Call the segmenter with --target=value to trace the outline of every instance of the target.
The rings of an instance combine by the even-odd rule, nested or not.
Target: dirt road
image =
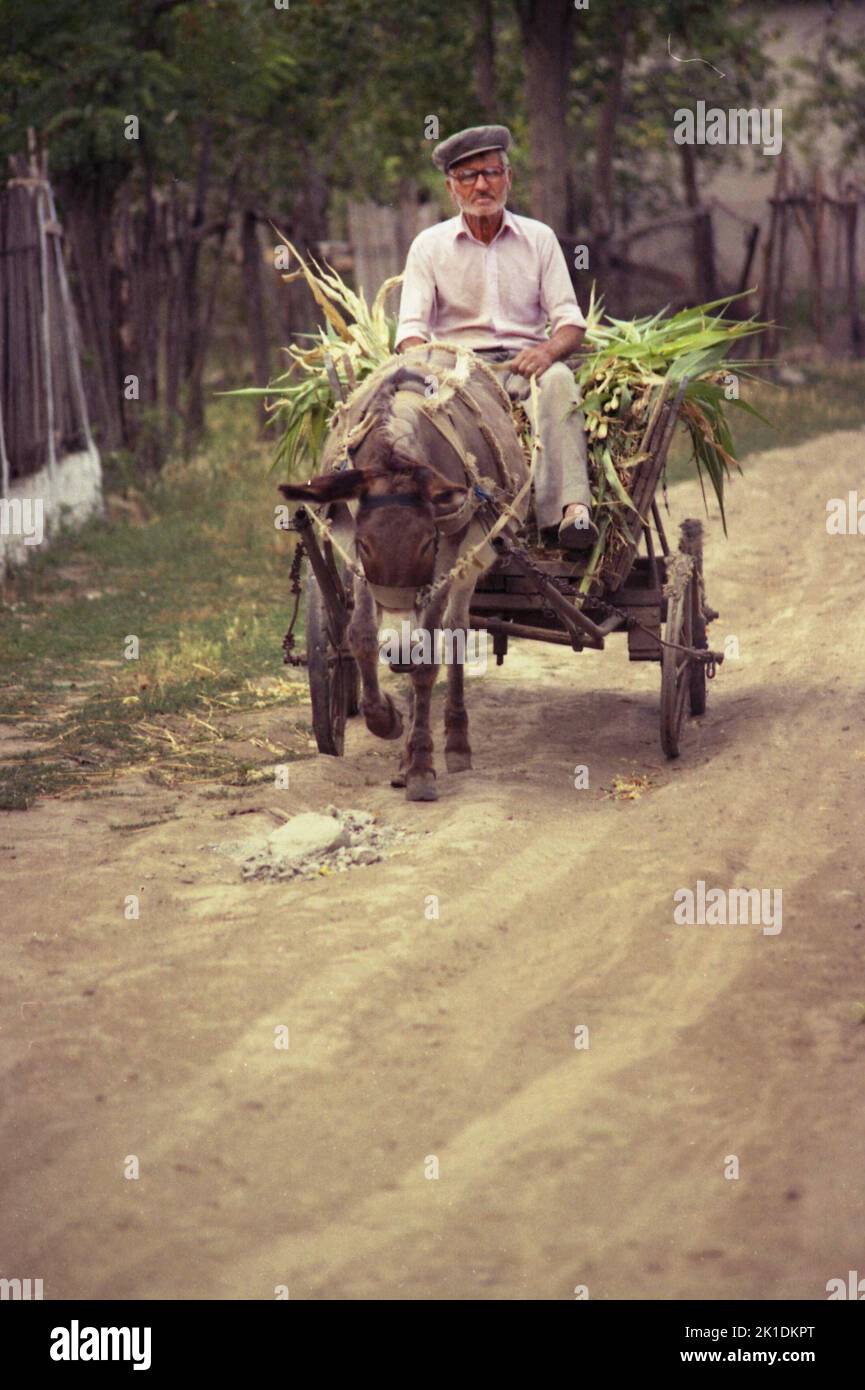
[[[679,763],[666,764],[657,741],[658,668],[628,664],[624,639],[611,639],[607,653],[580,655],[524,644],[470,689],[476,772],[441,780],[438,804],[408,804],[386,785],[395,754],[353,722],[346,759],[296,763],[289,791],[253,788],[231,807],[362,807],[417,835],[389,861],[311,883],[242,882],[234,866],[200,846],[227,837],[226,805],[195,788],[176,792],[129,780],[120,798],[47,802],[3,819],[3,1276],[43,1277],[46,1298],[272,1298],[280,1285],[295,1299],[569,1299],[583,1285],[591,1298],[826,1298],[826,1280],[864,1267],[865,1014],[862,816],[865,769],[865,537],[826,535],[825,501],[858,486],[865,435],[851,431],[766,456],[730,488],[730,542],[710,523],[706,559],[709,599],[721,612],[712,643],[736,636],[740,650],[709,688],[708,716],[688,726]],[[674,925],[674,892],[706,885],[783,889],[783,927]],[[675,518],[701,514],[698,487],[687,484],[670,494]],[[617,778],[649,780],[635,801],[610,794]],[[122,835],[107,827],[173,814],[175,819]],[[243,831],[273,823],[262,810],[243,817]],[[588,765],[589,789],[574,788],[574,765]],[[123,917],[128,894],[140,896],[139,920]],[[289,1048],[275,1047],[278,1027],[289,1028]]]

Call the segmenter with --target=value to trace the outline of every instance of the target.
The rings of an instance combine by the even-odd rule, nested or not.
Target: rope
[[[304,654],[295,652],[294,630],[298,617],[300,600],[302,589],[300,578],[305,548],[302,540],[298,539],[295,549],[290,572],[291,591],[294,596],[294,608],[283,641],[283,664],[298,665],[303,664]]]
[[[532,484],[537,460],[543,447],[536,432],[533,433],[531,457],[527,478],[511,502],[506,502],[498,517],[482,539],[470,550],[458,558],[447,574],[436,580],[430,588],[423,606],[428,606],[444,587],[465,574],[471,566],[476,564],[478,554],[498,536],[510,520],[522,521],[515,511],[528,492]],[[531,377],[530,384],[532,406],[536,409],[538,389],[536,378]]]
[[[349,556],[333,534],[331,519],[326,522],[321,519],[313,509],[309,508],[307,513],[324,537],[343,561],[347,571],[360,578],[365,578],[361,567],[353,560]]]

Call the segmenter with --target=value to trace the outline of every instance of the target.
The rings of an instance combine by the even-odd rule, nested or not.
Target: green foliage
[[[390,357],[394,349],[396,322],[384,312],[388,293],[403,277],[386,280],[370,308],[362,292],[355,294],[336,272],[313,261],[308,266],[290,243],[286,243],[302,269],[283,278],[289,281],[304,279],[326,319],[312,348],[292,346],[286,350],[291,362],[288,371],[266,388],[243,388],[226,394],[243,397],[256,396],[267,398],[273,422],[282,428],[275,463],[290,478],[317,463],[336,401],[328,367],[336,375],[343,396]]]
[[[799,56],[794,62],[795,69],[805,78],[804,89],[794,106],[793,123],[800,144],[806,152],[810,152],[814,138],[824,134],[829,119],[842,134],[841,153],[850,175],[862,172],[865,143],[865,26],[860,22],[859,33],[845,33],[826,27],[820,43],[813,52]]]
[[[726,412],[728,404],[750,411],[748,403],[727,394],[726,381],[731,370],[743,374],[755,365],[727,358],[733,345],[763,327],[754,320],[725,319],[720,312],[732,302],[729,298],[668,315],[665,310],[643,318],[625,321],[605,316],[593,296],[589,307],[586,343],[592,351],[578,370],[590,453],[595,476],[612,484],[616,502],[610,501],[612,527],[618,521],[616,504],[623,500],[611,477],[613,458],[624,483],[639,457],[638,448],[654,396],[667,378],[675,383],[687,379],[680,417],[690,436],[693,461],[701,480],[708,476],[724,519],[724,482],[731,466],[736,465],[736,452]]]
[[[304,0],[281,12],[261,0],[173,0],[5,0],[0,15],[0,153],[23,150],[29,125],[50,142],[53,168],[93,176],[99,166],[110,166],[118,179],[136,173],[192,179],[203,129],[210,131],[214,172],[226,176],[241,162],[246,182],[266,193],[271,207],[294,203],[296,182],[322,180],[325,198],[335,189],[350,189],[387,201],[408,177],[434,182],[424,122],[435,116],[442,134],[485,118],[474,91],[475,0],[453,0],[444,12],[439,1],[345,0],[326,5]],[[581,149],[590,149],[607,78],[608,59],[626,25],[631,69],[620,133],[622,170],[635,152],[668,147],[671,111],[686,94],[711,97],[719,83],[726,97],[748,95],[764,69],[753,25],[738,3],[720,8],[706,0],[685,3],[596,0],[576,21],[570,125]],[[514,5],[496,0],[497,81],[501,111],[517,135],[516,172],[528,161],[521,96],[525,60]],[[722,82],[704,64],[674,64],[665,51],[670,32],[689,58],[697,54],[735,72]],[[125,140],[123,122],[130,113],[141,120],[140,141]]]
[[[720,6],[713,0],[638,0],[623,7],[617,0],[595,0],[581,17],[576,36],[569,121],[576,137],[592,159],[599,116],[607,89],[612,55],[623,41],[628,42],[628,65],[616,135],[614,166],[618,207],[652,216],[662,214],[681,201],[680,151],[671,138],[675,110],[701,100],[725,107],[768,103],[773,93],[770,65],[761,38],[761,19],[740,0]],[[590,214],[590,181],[585,180],[578,212],[586,224]],[[693,147],[698,164],[708,163],[718,153],[711,148]],[[733,146],[723,151],[726,167],[748,157]]]

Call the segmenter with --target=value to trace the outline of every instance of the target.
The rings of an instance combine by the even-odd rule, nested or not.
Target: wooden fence
[[[865,357],[865,340],[860,305],[858,228],[860,206],[865,198],[865,191],[851,179],[841,181],[835,194],[828,191],[824,172],[817,166],[807,175],[796,175],[785,154],[780,157],[771,209],[770,227],[764,250],[761,291],[760,318],[772,323],[762,337],[762,355],[773,357],[779,346],[779,325],[783,323],[793,239],[798,233],[805,250],[810,272],[810,302],[813,330],[817,343],[823,347],[829,330],[829,290],[833,288],[842,300],[841,312],[847,321],[848,343],[855,357]]]
[[[12,176],[0,194],[0,462],[2,466],[2,495],[7,495],[12,481],[47,467],[52,476],[57,462],[64,455],[93,447],[80,366],[80,341],[69,289],[53,193],[40,160],[33,154],[13,160]]]

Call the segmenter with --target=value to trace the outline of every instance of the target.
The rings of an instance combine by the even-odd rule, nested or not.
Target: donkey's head
[[[421,615],[424,588],[434,580],[440,523],[466,503],[468,488],[455,485],[436,470],[399,449],[379,432],[363,441],[363,466],[322,474],[301,485],[281,485],[280,490],[287,499],[316,504],[356,501],[355,534],[357,554],[376,606],[376,619],[379,630],[394,629],[401,633],[403,621],[415,626]]]

